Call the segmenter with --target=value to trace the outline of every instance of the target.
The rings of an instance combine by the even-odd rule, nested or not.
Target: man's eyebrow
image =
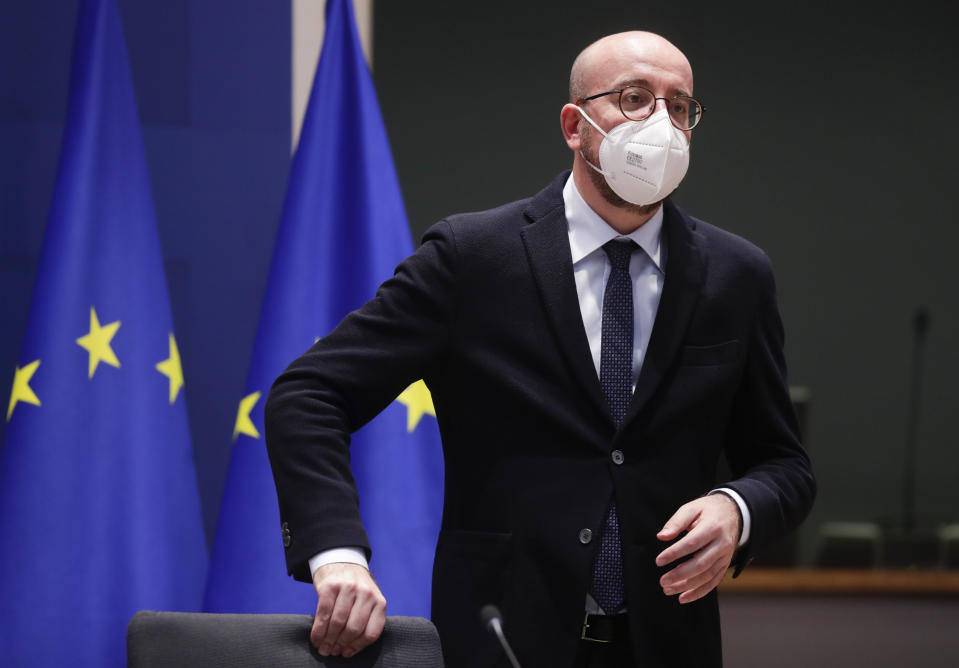
[[[635,79],[631,79],[619,82],[617,85],[620,87],[633,86],[638,86],[649,87],[650,83],[644,79],[639,78]]]
[[[624,88],[628,86],[641,86],[646,88],[652,90],[652,86],[649,81],[641,78],[633,79],[622,81],[617,84],[617,88]],[[680,88],[674,88],[671,92],[676,95],[691,97],[690,93],[684,89]]]

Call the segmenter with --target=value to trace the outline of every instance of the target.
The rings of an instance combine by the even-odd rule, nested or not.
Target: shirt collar
[[[650,219],[636,230],[627,235],[621,235],[604,221],[586,202],[577,190],[572,173],[567,180],[563,190],[563,196],[573,265],[601,247],[610,240],[625,236],[636,242],[645,252],[659,270],[664,271],[664,258],[661,244],[663,217],[663,209],[661,205]]]

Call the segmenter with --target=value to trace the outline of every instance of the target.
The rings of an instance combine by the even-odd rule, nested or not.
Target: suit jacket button
[[[584,528],[580,530],[578,537],[581,543],[585,545],[591,542],[593,534],[592,530],[588,528]]]
[[[290,547],[291,541],[291,534],[287,522],[282,522],[282,529],[283,543],[286,548]]]
[[[614,464],[621,465],[624,461],[624,455],[622,451],[617,449],[612,452],[611,457]]]

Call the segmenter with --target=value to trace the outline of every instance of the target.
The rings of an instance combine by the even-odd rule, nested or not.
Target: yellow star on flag
[[[121,325],[121,321],[116,321],[101,327],[95,310],[91,305],[90,314],[90,332],[76,340],[77,344],[89,352],[89,378],[92,378],[99,362],[104,362],[118,368],[120,367],[120,363],[110,345],[112,339]]]
[[[423,380],[419,380],[408,387],[397,397],[397,401],[403,404],[407,407],[407,432],[413,432],[421,418],[425,413],[435,417],[436,415],[430,392]]]
[[[17,402],[22,402],[40,406],[41,402],[33,391],[29,386],[29,382],[40,364],[40,360],[36,360],[28,364],[22,368],[16,366],[14,380],[6,418],[9,422]]]
[[[240,401],[233,434],[234,443],[240,434],[248,435],[253,438],[259,438],[259,433],[252,421],[250,417],[250,413],[261,396],[261,392],[255,392],[245,397]]]
[[[169,358],[156,364],[155,367],[159,372],[169,378],[169,399],[171,406],[175,401],[178,394],[184,383],[181,361],[174,336],[171,332],[169,335]]]

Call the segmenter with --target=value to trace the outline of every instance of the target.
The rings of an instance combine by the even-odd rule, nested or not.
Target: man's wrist
[[[351,563],[359,565],[369,570],[369,564],[364,551],[362,548],[349,546],[345,547],[332,548],[318,553],[309,559],[309,564],[311,576],[315,575],[316,571],[323,566],[333,563]]]
[[[739,493],[732,489],[727,487],[720,487],[709,492],[709,495],[719,493],[725,495],[734,501],[738,508],[741,520],[741,527],[740,538],[737,547],[741,547],[747,543],[751,532],[751,518],[749,510],[744,500]]]

